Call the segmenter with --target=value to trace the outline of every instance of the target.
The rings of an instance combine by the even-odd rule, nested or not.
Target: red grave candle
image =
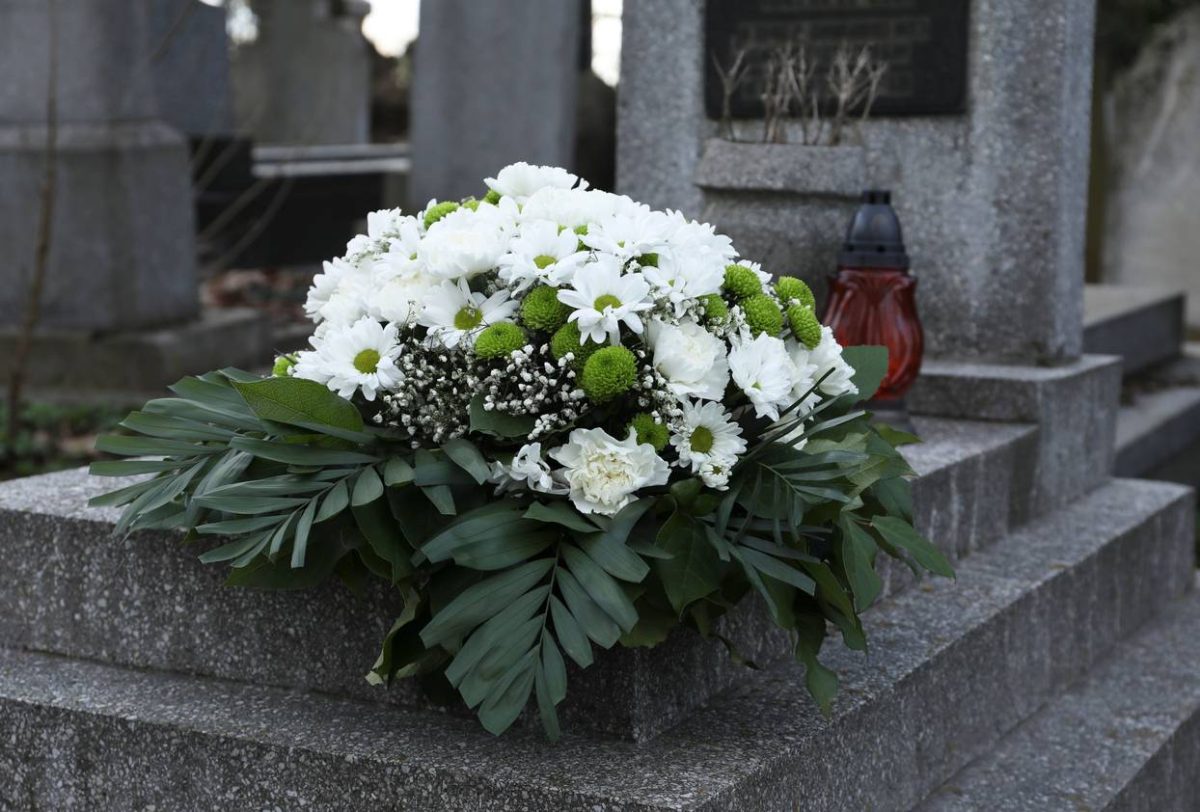
[[[844,346],[865,345],[883,345],[889,349],[888,371],[874,398],[876,407],[903,409],[902,399],[920,371],[924,340],[915,300],[917,280],[909,272],[909,259],[904,246],[900,223],[891,205],[891,193],[885,190],[868,190],[863,193],[861,205],[850,224],[839,258],[837,273],[829,278],[830,294],[822,321],[831,327],[839,343]]]

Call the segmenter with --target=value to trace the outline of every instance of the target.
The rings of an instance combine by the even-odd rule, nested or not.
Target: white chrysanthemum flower
[[[747,448],[746,441],[741,437],[742,429],[719,402],[685,403],[682,409],[682,415],[673,426],[671,444],[677,451],[680,465],[689,466],[693,473],[699,473],[704,464],[712,463],[726,469],[732,467]]]
[[[341,280],[345,277],[355,272],[355,268],[343,259],[339,259],[323,262],[323,273],[316,274],[308,291],[305,306],[306,316],[315,321],[320,321],[322,317],[319,313],[337,289]]]
[[[535,283],[544,283],[557,287],[569,281],[573,275],[577,264],[588,256],[578,250],[578,238],[571,230],[561,230],[558,224],[549,220],[537,220],[524,223],[518,227],[516,235],[509,241],[508,253],[499,259],[499,278],[517,292],[523,291]]]
[[[558,294],[559,300],[574,309],[568,319],[577,323],[582,337],[596,343],[602,343],[607,339],[612,343],[618,343],[620,324],[625,323],[634,333],[641,334],[644,328],[639,313],[653,307],[648,298],[650,288],[640,273],[622,274],[622,263],[611,255],[599,254],[590,261],[578,265],[571,282],[573,288],[560,290]]]
[[[569,189],[575,186],[579,178],[559,167],[529,165],[525,162],[519,162],[509,165],[500,170],[495,178],[486,178],[485,182],[490,189],[503,196],[514,198],[517,203],[522,204],[533,194],[546,187]],[[586,188],[586,182],[582,182],[580,188]]]
[[[513,490],[523,486],[530,490],[550,494],[565,494],[568,490],[567,486],[555,479],[547,462],[542,458],[541,442],[533,442],[523,446],[512,459],[511,463],[506,465],[500,462],[492,462],[490,480],[498,485],[497,492]]]
[[[480,205],[480,210],[488,209],[481,214],[462,207],[432,225],[423,237],[417,250],[417,258],[431,274],[447,279],[470,278],[495,268],[500,257],[506,253],[508,232],[507,219],[503,214],[493,214],[498,208]]]
[[[831,373],[822,382],[819,388],[823,394],[834,397],[846,394],[858,394],[858,389],[852,380],[855,371],[844,359],[841,346],[837,341],[830,326],[822,325],[821,330],[821,339],[817,346],[808,353],[808,362],[815,367],[814,378],[818,379],[827,372]]]
[[[710,460],[701,465],[698,473],[702,481],[707,487],[720,491],[728,490],[728,486],[733,466],[722,461]]]
[[[730,263],[737,255],[730,237],[716,232],[713,225],[688,219],[678,212],[668,210],[667,214],[677,226],[669,241],[674,245],[689,248],[695,251],[712,254],[719,258],[722,267]],[[748,265],[757,265],[754,263],[744,263]]]
[[[623,198],[614,194],[598,190],[567,189],[555,187],[545,187],[532,194],[521,207],[520,216],[521,221],[546,220],[552,221],[570,230],[598,222],[613,215],[624,207]]]
[[[367,302],[373,291],[373,287],[370,273],[359,269],[355,269],[340,278],[335,289],[317,313],[322,323],[337,326],[348,326],[367,314]]]
[[[642,272],[655,289],[656,294],[670,302],[673,306],[676,316],[682,315],[690,304],[700,297],[719,292],[724,279],[725,259],[708,249],[670,244],[657,251],[657,266],[643,266]]]
[[[393,238],[399,234],[402,227],[407,220],[415,222],[415,218],[403,215],[401,209],[396,208],[372,212],[367,215],[367,236],[372,240],[376,241]]]
[[[376,274],[373,291],[367,302],[367,314],[382,321],[405,325],[412,325],[420,315],[425,304],[440,285],[444,284],[443,280],[426,273],[415,262],[406,270],[396,272],[391,268]]]
[[[655,453],[651,444],[638,444],[636,433],[632,428],[624,441],[618,441],[602,429],[574,429],[566,444],[550,451],[549,456],[564,466],[563,475],[570,489],[570,500],[581,513],[615,514],[632,500],[634,492],[641,488],[667,484],[669,477],[668,464]]]
[[[732,348],[728,358],[732,379],[751,401],[757,416],[777,420],[781,409],[790,405],[794,398],[795,369],[784,342],[778,338],[763,333],[752,339],[746,333],[731,340]]]
[[[602,220],[590,226],[587,233],[580,239],[590,248],[616,256],[623,260],[657,252],[667,244],[676,226],[665,213],[648,209],[644,211],[623,211]]]
[[[686,320],[675,326],[656,320],[646,328],[647,345],[653,350],[653,367],[667,380],[670,391],[679,398],[692,397],[718,401],[722,399],[729,380],[726,343],[692,320]]]
[[[328,330],[320,341],[314,341],[314,350],[300,353],[293,370],[293,376],[316,381],[323,384],[344,398],[350,398],[359,390],[367,401],[374,401],[378,391],[394,390],[402,380],[394,362],[397,351],[397,328],[390,324],[385,327],[372,318],[364,317],[350,326]]]
[[[424,308],[418,318],[418,323],[428,328],[430,336],[449,348],[457,347],[465,336],[485,326],[509,319],[516,311],[517,303],[511,300],[506,290],[500,290],[490,296],[471,291],[465,279],[460,279],[455,282],[443,282],[428,294]]]

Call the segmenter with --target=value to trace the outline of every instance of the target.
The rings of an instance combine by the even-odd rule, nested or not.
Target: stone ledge
[[[1084,349],[1086,353],[1121,356],[1124,374],[1129,375],[1177,357],[1181,354],[1185,334],[1184,313],[1186,296],[1182,291],[1126,285],[1089,285],[1084,286]]]
[[[133,807],[170,800],[194,807],[360,808],[375,803],[398,809],[563,810],[745,810],[793,808],[798,801],[824,810],[906,810],[1003,737],[1184,591],[1192,579],[1194,502],[1187,488],[1121,480],[963,562],[957,582],[937,582],[894,599],[870,615],[871,657],[831,649],[829,659],[842,673],[842,692],[827,720],[805,695],[799,669],[789,664],[765,671],[650,742],[635,744],[568,735],[553,747],[528,730],[493,739],[468,720],[290,691],[122,669],[39,654],[0,650],[0,726],[11,746],[0,752],[0,772],[12,778],[0,788],[0,805],[104,806],[117,796]]]
[[[1115,473],[1120,476],[1149,476],[1181,455],[1200,440],[1200,387],[1190,386],[1137,392],[1131,404],[1122,406],[1118,418],[1116,445]]]
[[[695,183],[704,189],[727,191],[767,191],[806,195],[834,196],[849,199],[857,199],[863,189],[872,184],[883,185],[878,155],[860,146],[806,146],[802,144],[735,142],[720,138],[711,138],[706,142],[703,154],[695,170]]]
[[[953,777],[919,808],[920,812],[1039,812],[1052,809],[1091,809],[1200,810],[1200,683],[1195,676],[1200,672],[1200,597],[1193,593],[1173,607],[1168,615],[1122,645],[1086,679],[1007,735],[994,751]]]
[[[87,499],[122,483],[87,476],[83,469],[0,484],[0,551],[12,565],[0,569],[0,643],[109,662],[323,691],[367,700],[422,705],[414,685],[404,682],[386,692],[367,685],[363,677],[399,608],[395,596],[379,587],[363,602],[334,582],[306,592],[263,592],[222,587],[225,568],[200,565],[193,550],[181,549],[174,534],[147,533],[122,541],[110,537],[118,510],[85,508]],[[1028,427],[919,418],[917,428],[929,441],[904,449],[919,477],[913,485],[917,523],[952,560],[995,541],[1007,532],[1009,503],[1022,502],[1022,464],[1035,433]],[[596,666],[573,675],[574,690],[563,710],[563,724],[635,740],[648,739],[721,690],[746,678],[747,669],[732,662],[721,644],[684,629],[655,649],[619,649],[598,653]],[[723,631],[750,658],[764,665],[788,656],[789,644],[755,600],[748,600],[725,620]],[[915,583],[907,568],[887,560],[880,569],[888,594],[897,594]]]

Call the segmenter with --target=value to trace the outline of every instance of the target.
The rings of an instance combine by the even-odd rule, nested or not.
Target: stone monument
[[[582,19],[579,3],[572,0],[498,0],[484,4],[460,0],[423,0],[416,48],[411,113],[412,170],[409,193],[413,206],[423,206],[430,198],[447,199],[483,194],[482,180],[514,161],[570,167],[573,163]]]
[[[158,113],[161,118],[185,135],[194,138],[231,136],[235,130],[231,76],[225,7],[206,4],[197,0],[157,0],[149,4],[148,45]]]

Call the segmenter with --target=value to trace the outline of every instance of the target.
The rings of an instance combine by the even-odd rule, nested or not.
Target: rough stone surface
[[[421,44],[415,55],[411,140],[414,158],[409,190],[414,206],[423,206],[431,199],[455,199],[487,192],[482,180],[515,161],[562,166],[573,166],[582,18],[580,4],[555,0],[497,0],[484,4],[462,0],[424,0],[421,4]]]
[[[1031,515],[1041,515],[1062,506],[1103,482],[1113,471],[1114,442],[1121,369],[1119,359],[1108,356],[1086,356],[1071,364],[1058,367],[1033,367],[937,361],[927,361],[907,398],[913,413],[1038,424],[1039,432],[1033,471],[1033,491],[1030,506]]]
[[[360,0],[252,0],[250,5],[258,19],[258,38],[234,51],[232,67],[235,92],[235,112],[238,129],[251,133],[257,144],[339,144],[362,143],[370,141],[370,46],[361,31],[361,22],[370,7]]]
[[[993,751],[952,778],[920,807],[921,812],[1043,812],[1047,810],[1143,810],[1190,812],[1200,807],[1200,682],[1195,677],[1200,670],[1200,597],[1193,593],[1173,607],[1168,615],[1123,644],[1080,683],[1007,735]]]
[[[877,119],[862,127],[867,182],[892,188],[921,285],[920,304],[931,356],[1042,363],[1068,360],[1080,355],[1082,266],[1089,135],[1091,60],[1095,4],[1089,0],[1065,0],[1049,10],[1035,0],[972,0],[968,115]],[[704,98],[703,0],[632,3],[625,11],[618,135],[618,189],[653,206],[677,208],[692,216],[711,216],[753,260],[770,260],[769,270],[800,274],[814,283],[833,268],[852,199],[861,190],[858,173],[848,171],[831,194],[826,172],[814,172],[816,189],[780,191],[772,180],[753,190],[707,187],[711,175],[701,155],[719,125],[705,117]],[[797,162],[816,165],[826,161],[826,147],[800,147],[793,131],[789,149],[813,154]],[[760,123],[747,121],[740,137],[753,140]],[[1020,302],[1022,318],[1014,325],[1014,302]],[[809,216],[823,217],[812,227],[803,222]],[[748,173],[762,160],[747,159]]]
[[[1152,284],[1188,291],[1187,320],[1191,328],[1200,330],[1200,276],[1194,272],[1200,242],[1195,212],[1200,208],[1200,156],[1194,146],[1200,127],[1200,8],[1183,8],[1155,32],[1132,66],[1116,79],[1105,102],[1108,168],[1104,251],[1102,269],[1105,281],[1130,285]]]
[[[1184,341],[1184,293],[1175,290],[1128,285],[1086,285],[1084,291],[1085,322],[1084,347],[1088,354],[1117,355],[1122,358],[1124,375],[1133,374],[1178,357]]]
[[[1115,473],[1120,476],[1145,476],[1163,467],[1200,440],[1200,386],[1189,386],[1131,393],[1132,401],[1121,408],[1117,429]]]
[[[1184,488],[1121,480],[963,562],[956,582],[938,581],[883,604],[868,620],[873,653],[866,657],[832,648],[827,657],[842,673],[842,691],[829,718],[822,717],[805,694],[797,667],[789,664],[766,670],[650,742],[638,744],[567,736],[556,746],[548,746],[531,730],[493,739],[468,720],[263,687],[134,671],[38,654],[0,650],[0,771],[11,778],[0,786],[0,805],[76,809],[178,804],[192,808],[359,808],[376,803],[403,810],[682,810],[907,809],[996,742],[1184,591],[1192,577],[1192,497]]]
[[[318,690],[372,700],[421,704],[414,687],[405,682],[387,692],[368,686],[363,678],[399,605],[381,589],[360,602],[338,584],[300,593],[259,592],[222,587],[223,567],[205,567],[170,534],[146,533],[121,542],[110,535],[117,511],[84,508],[87,498],[120,485],[78,470],[6,483],[0,487],[0,550],[13,565],[0,571],[0,643],[118,663]],[[929,441],[905,449],[919,477],[913,485],[918,524],[952,559],[998,539],[1008,529],[1008,504],[1016,498],[1023,447],[1031,441],[1031,428],[920,419],[916,427]],[[626,738],[645,739],[670,725],[721,690],[746,678],[747,669],[732,662],[721,644],[684,629],[659,647],[598,652],[597,665],[572,675],[573,689],[563,710],[564,724]],[[764,665],[789,656],[788,642],[753,599],[723,620],[723,632],[750,658]],[[907,568],[885,564],[880,570],[890,593],[898,593],[915,582]]]
[[[150,15],[147,45],[153,61],[153,80],[159,116],[186,135],[195,137],[228,136],[234,132],[234,114],[225,8],[209,5],[197,0],[158,0],[148,4]]]
[[[162,388],[185,376],[231,366],[247,369],[258,368],[269,362],[272,340],[270,325],[261,312],[250,309],[231,308],[202,311],[200,318],[169,328],[119,332],[97,337],[84,332],[44,331],[38,333],[32,346],[28,380],[32,386],[45,390],[151,392],[160,397]],[[12,330],[0,330],[0,374],[6,375],[18,335]]]

